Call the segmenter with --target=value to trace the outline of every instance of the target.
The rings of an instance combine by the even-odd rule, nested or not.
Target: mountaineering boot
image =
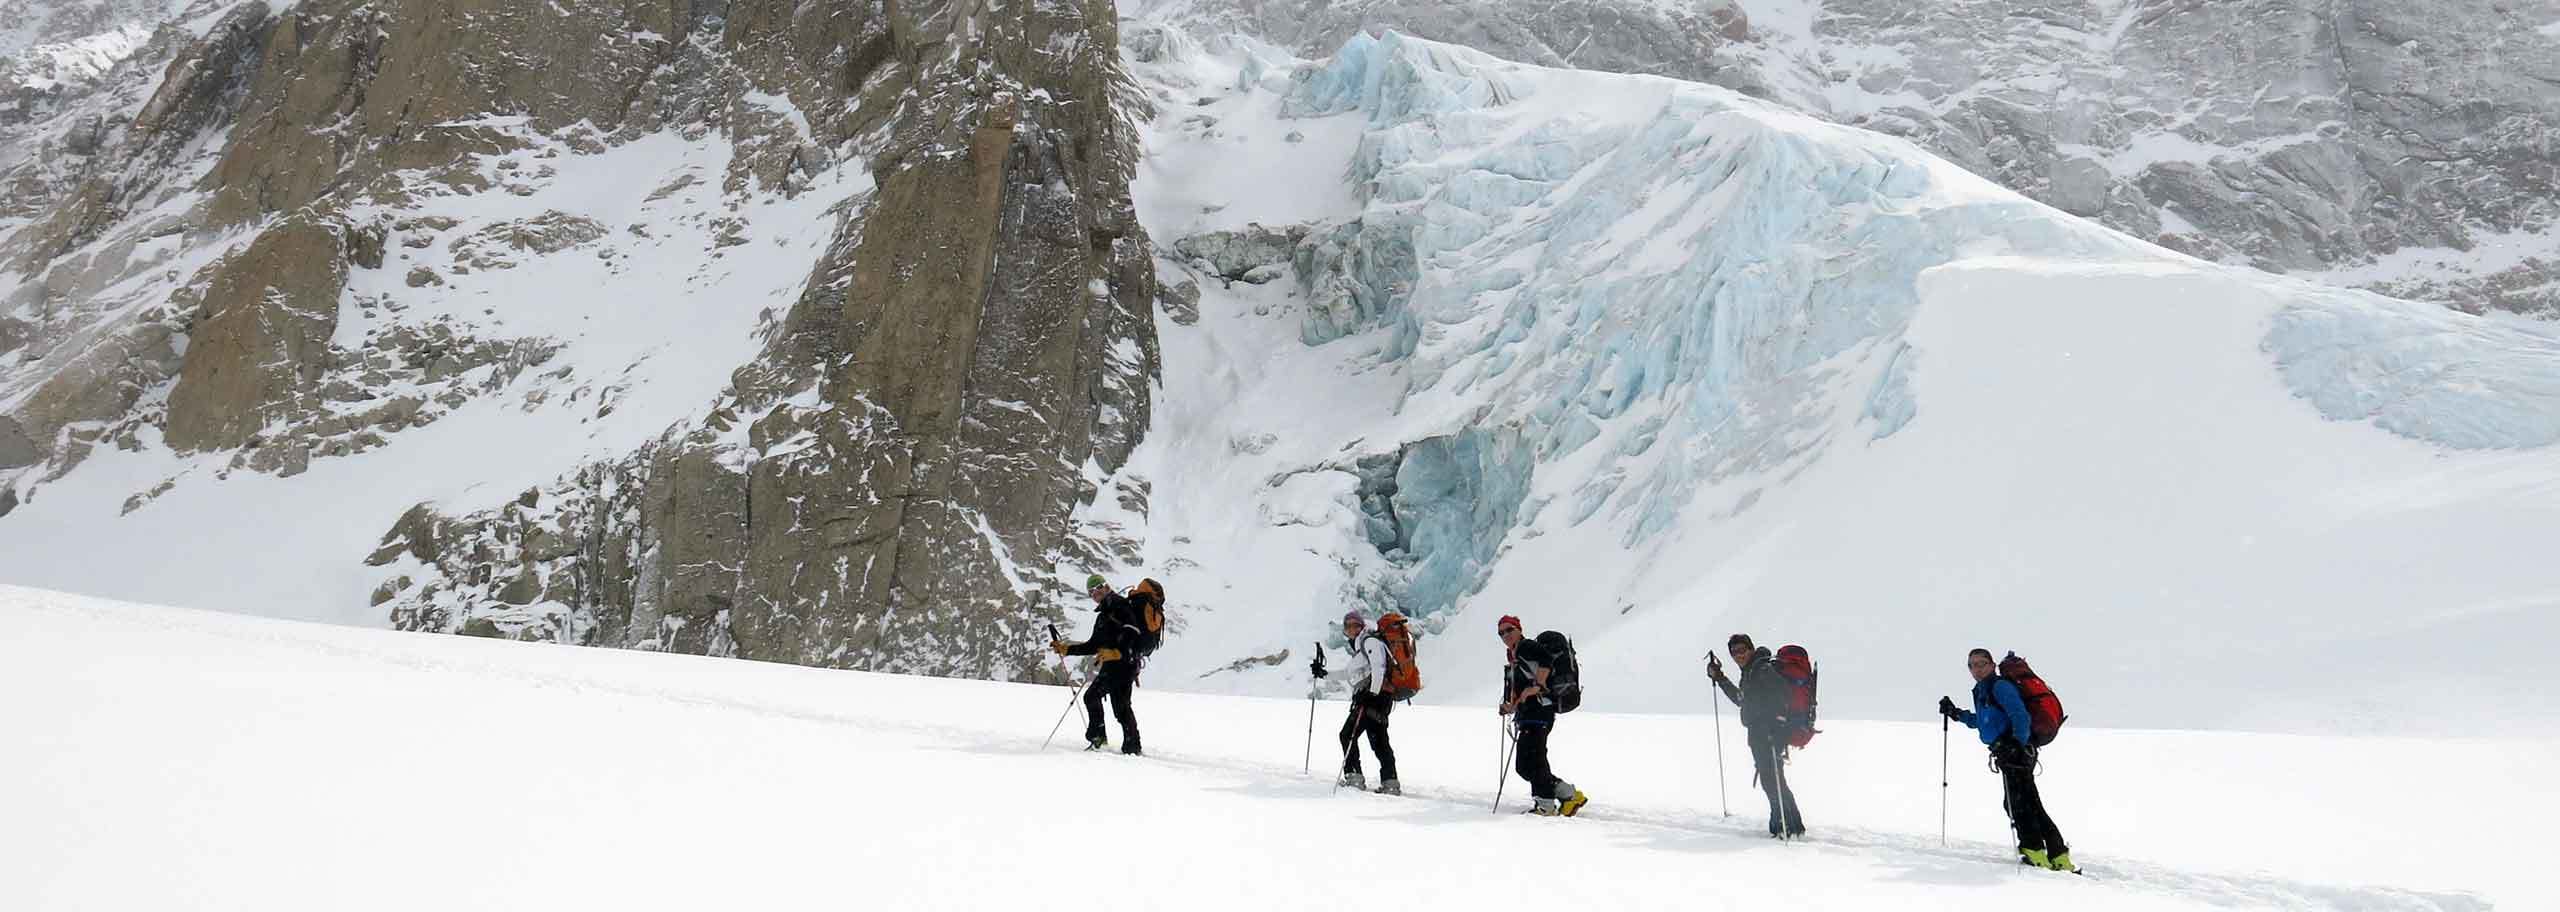
[[[1551,798],[1536,798],[1533,807],[1524,813],[1540,816],[1560,816],[1558,800]]]
[[[1561,802],[1559,812],[1563,816],[1569,817],[1573,816],[1588,803],[1588,796],[1578,789],[1574,789],[1569,796]]]
[[[1099,751],[1109,747],[1108,742],[1106,738],[1097,735],[1087,737],[1087,751]]]
[[[2052,855],[2045,866],[2052,870],[2079,874],[2080,870],[2071,860],[2068,851],[2058,854]]]
[[[1366,790],[1365,774],[1358,772],[1345,772],[1340,775],[1337,786],[1352,788],[1358,790]]]
[[[2021,863],[2040,868],[2050,869],[2052,865],[2045,850],[2041,849],[2029,849],[2023,848],[2020,850],[2021,856]]]
[[[1376,793],[1394,796],[1402,796],[1400,783],[1392,778],[1382,781]]]
[[[1121,753],[1134,756],[1144,754],[1140,739],[1133,735],[1125,740]]]

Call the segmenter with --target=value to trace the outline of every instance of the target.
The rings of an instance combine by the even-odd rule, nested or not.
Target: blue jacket
[[[2031,719],[2026,709],[2020,692],[2014,683],[2002,677],[1995,676],[1976,683],[1972,692],[1974,710],[1963,714],[1962,721],[1977,732],[1982,744],[1991,745],[2004,735],[2012,738],[2020,745],[2031,744]]]

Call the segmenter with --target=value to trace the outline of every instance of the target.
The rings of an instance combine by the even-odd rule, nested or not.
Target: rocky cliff
[[[1059,564],[1100,561],[1112,542],[1069,518],[1144,433],[1156,368],[1152,250],[1128,203],[1138,102],[1118,64],[1116,22],[1109,2],[907,3],[314,1],[291,5],[202,3],[159,28],[129,63],[19,119],[26,153],[7,170],[0,319],[0,483],[33,499],[99,447],[215,455],[221,468],[288,476],[384,446],[494,398],[524,412],[573,408],[599,422],[629,397],[645,352],[618,377],[576,362],[586,330],[537,331],[549,302],[527,287],[559,273],[614,278],[657,267],[701,287],[682,306],[758,314],[752,353],[711,401],[694,401],[647,443],[565,471],[495,510],[465,500],[381,514],[379,610],[404,626],[936,673],[1007,675],[1032,667],[1034,630],[1056,615],[1039,596]],[[699,154],[643,187],[604,166],[669,147]],[[777,303],[720,300],[718,279],[770,286]],[[757,215],[776,208],[820,227],[806,241]],[[183,471],[126,501],[131,513],[185,482]]]
[[[866,31],[903,20],[848,21],[833,47],[806,48],[892,116],[850,131],[879,137],[870,165],[878,190],[845,222],[762,356],[742,369],[707,421],[497,510],[450,519],[419,510],[395,527],[375,562],[412,561],[426,573],[397,580],[381,593],[403,626],[521,632],[571,641],[941,674],[1006,676],[1030,670],[1039,622],[1057,619],[1039,596],[1057,564],[1094,561],[1105,542],[1072,533],[1072,504],[1098,495],[1085,467],[1117,468],[1145,428],[1154,363],[1152,258],[1125,189],[1135,162],[1108,4],[1051,4],[1017,15],[959,5],[936,17],[938,29]]]

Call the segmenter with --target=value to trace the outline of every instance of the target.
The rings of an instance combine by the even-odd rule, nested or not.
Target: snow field
[[[1298,770],[1308,707],[1300,701],[1139,692],[1150,758],[1037,749],[1067,696],[1063,688],[829,672],[767,664],[396,634],[137,605],[0,587],[0,692],[12,693],[12,749],[0,752],[0,905],[13,909],[676,908],[710,904],[944,909],[1109,902],[1130,908],[1295,908],[1337,902],[1354,880],[1427,909],[1544,901],[1591,908],[1651,908],[1791,894],[1812,908],[1978,908],[1990,901],[2086,909],[2216,908],[2529,909],[2553,898],[2531,873],[2529,823],[2560,809],[2536,777],[2560,758],[2554,743],[2069,730],[2049,755],[2044,790],[2092,877],[2069,878],[2007,864],[1993,778],[1955,732],[1950,848],[1937,847],[1934,725],[1834,721],[1791,770],[1815,838],[1784,846],[1758,836],[1745,763],[1730,774],[1736,816],[1717,817],[1708,718],[1574,713],[1556,736],[1556,767],[1595,797],[1583,819],[1547,820],[1489,813],[1497,733],[1489,707],[1410,707],[1393,719],[1409,799],[1336,793]],[[2431,838],[2449,806],[2480,809],[2459,838]],[[1318,706],[1318,771],[1343,703]],[[1740,761],[1739,733],[1725,714],[1728,760]],[[1506,810],[1526,807],[1516,780]]]

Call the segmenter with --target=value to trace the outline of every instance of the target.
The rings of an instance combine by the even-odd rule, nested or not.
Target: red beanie
[[[1497,623],[1497,632],[1505,628],[1522,629],[1522,622],[1515,616],[1505,615],[1500,617]]]

